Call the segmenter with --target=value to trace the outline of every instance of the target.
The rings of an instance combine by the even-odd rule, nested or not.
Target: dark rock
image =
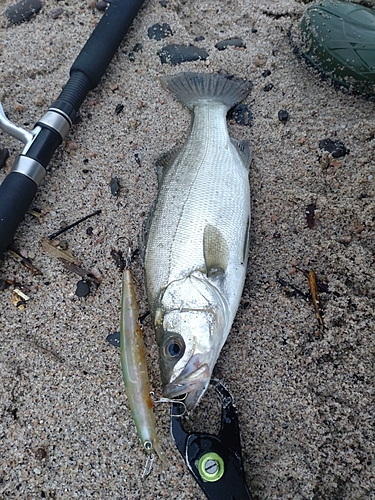
[[[288,112],[285,110],[279,110],[278,115],[278,119],[282,122],[286,122],[288,120],[289,116]]]
[[[134,52],[130,52],[128,56],[130,62],[134,62],[135,60],[135,56]]]
[[[105,11],[107,8],[109,4],[108,2],[101,0],[97,2],[96,2],[95,6],[97,10],[101,11]]]
[[[271,75],[271,71],[268,69],[267,69],[263,71],[262,75],[263,77],[267,77]]]
[[[166,8],[168,4],[169,3],[165,0],[160,0],[160,2],[159,2],[162,7]]]
[[[158,53],[162,64],[167,63],[174,65],[180,64],[184,62],[200,60],[206,60],[209,55],[206,50],[197,47],[193,45],[188,46],[177,44],[171,44],[163,47]]]
[[[270,83],[266,85],[263,90],[266,92],[268,92],[275,86],[271,83]]]
[[[79,297],[86,297],[90,292],[90,288],[87,282],[83,280],[81,280],[77,282],[77,286],[75,294]]]
[[[141,43],[136,43],[133,48],[133,52],[139,52],[143,50],[143,44]]]
[[[158,22],[152,26],[148,28],[148,38],[153,39],[158,41],[173,35],[172,31],[170,27],[167,23],[163,23],[161,26]]]
[[[120,188],[119,180],[117,177],[113,177],[111,180],[110,184],[111,192],[113,196],[117,196],[119,192]]]
[[[18,24],[24,21],[28,20],[39,11],[42,7],[41,0],[20,0],[18,3],[8,8],[5,12],[5,14],[9,21],[14,24]]]
[[[201,41],[205,40],[205,37],[202,35],[196,37],[195,38],[194,40],[198,42]]]
[[[115,113],[118,115],[123,111],[124,107],[124,105],[120,103],[120,104],[117,105],[115,109]]]
[[[228,47],[231,46],[235,47],[246,48],[246,46],[241,38],[234,38],[230,39],[227,39],[219,42],[214,46],[219,50],[224,50]]]
[[[112,345],[117,346],[115,347],[120,347],[120,332],[114,332],[116,333],[109,334],[106,338],[107,341]]]
[[[228,111],[228,117],[229,119],[233,119],[239,124],[247,126],[251,126],[253,122],[253,115],[246,104],[240,104]]]
[[[329,152],[330,153],[331,153],[334,158],[337,158],[342,157],[349,153],[349,151],[342,142],[338,141],[333,141],[327,138],[320,141],[319,142],[319,148]]]

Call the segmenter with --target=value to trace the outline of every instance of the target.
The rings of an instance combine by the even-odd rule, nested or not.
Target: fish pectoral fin
[[[162,154],[156,159],[155,164],[157,175],[158,183],[159,187],[161,186],[164,178],[169,169],[176,159],[180,153],[182,149],[181,147],[176,147],[172,149],[172,150]]]
[[[252,154],[249,146],[249,142],[246,140],[239,141],[232,138],[231,139],[232,143],[236,149],[245,167],[249,169],[252,159]]]
[[[203,251],[207,276],[215,276],[224,274],[227,268],[229,257],[229,251],[228,246],[220,230],[212,225],[211,224],[207,224],[204,229],[203,240]]]

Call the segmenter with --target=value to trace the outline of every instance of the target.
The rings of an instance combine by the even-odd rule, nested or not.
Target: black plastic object
[[[51,106],[50,110],[69,117],[70,121],[74,122],[79,108],[88,92],[98,85],[117,49],[145,0],[112,0],[110,6],[104,14],[72,66],[70,72],[71,76],[59,97]],[[37,190],[37,184],[24,174],[13,172],[6,177],[0,188],[0,257],[4,254],[17,228],[28,208]],[[45,169],[63,138],[58,131],[43,123],[38,123],[41,129],[32,142],[24,156],[37,161]]]
[[[300,25],[301,35],[301,45],[300,50],[305,59],[326,77],[336,84],[358,92],[374,95],[375,91],[375,10],[370,9],[356,3],[337,0],[322,0],[324,1],[309,6],[302,17]]]
[[[246,484],[242,461],[238,414],[231,395],[219,380],[212,379],[211,382],[220,398],[222,405],[221,428],[217,436],[211,434],[199,432],[188,433],[183,429],[181,413],[181,403],[173,402],[171,410],[171,432],[176,444],[190,471],[209,500],[252,500],[251,494]]]

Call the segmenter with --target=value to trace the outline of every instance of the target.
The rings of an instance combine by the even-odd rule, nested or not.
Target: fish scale
[[[166,79],[164,84],[176,97],[193,111],[193,122],[189,136],[181,152],[163,156],[160,162],[161,173],[157,200],[150,223],[145,256],[146,285],[151,314],[156,333],[164,392],[168,398],[187,393],[186,404],[189,409],[195,406],[206,389],[214,365],[228,334],[240,300],[246,273],[248,227],[250,215],[250,191],[248,179],[248,168],[251,158],[247,144],[232,141],[228,133],[226,122],[226,111],[250,91],[249,82],[229,80],[216,74],[183,73]]]

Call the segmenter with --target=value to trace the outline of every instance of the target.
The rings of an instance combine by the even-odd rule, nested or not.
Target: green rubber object
[[[375,91],[375,10],[350,2],[338,0],[324,0],[308,7],[303,16],[300,23],[301,52],[306,60],[334,83],[357,92],[374,95]]]

